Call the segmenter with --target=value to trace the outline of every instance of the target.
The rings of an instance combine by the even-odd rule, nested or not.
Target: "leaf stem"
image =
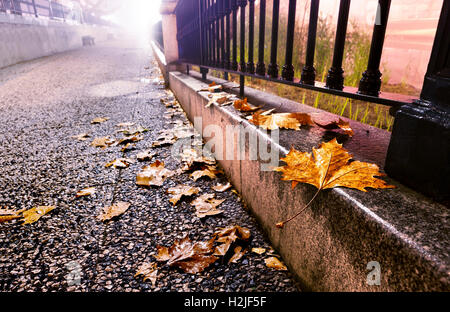
[[[301,209],[298,213],[284,221],[278,223],[275,225],[279,228],[283,228],[285,224],[296,218],[298,216],[310,206],[313,201],[319,193],[321,190],[322,189],[318,189],[314,196],[312,198],[308,203],[308,204]]]

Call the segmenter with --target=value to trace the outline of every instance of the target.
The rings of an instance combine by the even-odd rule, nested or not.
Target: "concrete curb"
[[[250,150],[247,138],[245,144],[245,158],[241,160],[218,160],[226,174],[258,220],[274,246],[279,252],[290,269],[297,277],[305,290],[322,291],[450,291],[449,231],[448,209],[388,178],[388,182],[397,186],[395,190],[371,190],[366,193],[350,189],[338,188],[322,192],[305,213],[281,230],[275,227],[276,223],[292,215],[312,198],[315,192],[315,187],[301,184],[292,190],[289,182],[281,181],[279,173],[261,170],[262,159],[249,160]],[[335,136],[321,129],[314,128],[297,131],[283,130],[279,132],[279,144],[271,140],[270,136],[249,123],[231,106],[221,107],[217,106],[205,107],[208,101],[207,93],[197,92],[208,85],[198,79],[200,75],[192,72],[191,77],[179,72],[168,72],[169,85],[190,119],[201,118],[201,125],[195,124],[207,142],[211,136],[203,133],[207,127],[213,125],[220,128],[225,134],[227,126],[243,126],[246,132],[258,138],[259,142],[266,142],[283,157],[291,146],[303,151],[308,151]],[[351,140],[344,140],[344,147],[351,151],[355,159],[374,162],[382,168],[390,133],[355,122],[350,122],[356,134]],[[246,87],[246,94],[252,104],[264,104],[267,109],[276,108],[278,112],[287,111],[317,113],[334,117],[328,113]],[[226,83],[230,92],[237,93],[236,85],[216,78],[211,78],[219,84]],[[380,283],[367,282],[379,272]],[[222,145],[226,154],[226,144]]]

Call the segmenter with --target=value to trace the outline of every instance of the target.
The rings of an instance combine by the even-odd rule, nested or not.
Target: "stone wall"
[[[82,47],[82,36],[90,35],[94,37],[97,42],[106,40],[108,34],[112,31],[108,27],[92,25],[69,23],[71,22],[54,21],[42,18],[29,17],[0,13],[0,68],[41,57]]]

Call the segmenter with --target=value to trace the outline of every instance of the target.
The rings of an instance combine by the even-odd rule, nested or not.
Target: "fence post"
[[[164,0],[161,4],[160,11],[162,18],[163,41],[164,47],[164,51],[166,62],[168,67],[168,71],[177,70],[183,71],[186,69],[179,66],[173,65],[173,63],[179,60],[179,51],[177,37],[177,22],[175,12],[177,1],[173,0]]]
[[[421,192],[440,200],[449,201],[450,195],[450,101],[450,43],[450,1],[444,1],[429,63],[422,90],[421,97],[416,103],[404,105],[396,112],[394,125],[386,160],[385,169],[390,176],[411,187]]]
[[[38,17],[37,10],[35,2],[35,0],[32,0],[33,10],[34,8],[34,13],[35,17]]]

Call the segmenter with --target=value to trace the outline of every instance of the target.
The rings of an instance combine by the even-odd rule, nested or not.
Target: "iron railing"
[[[240,95],[244,95],[245,76],[252,77],[359,100],[391,106],[391,112],[395,117],[394,124],[385,164],[385,170],[393,178],[419,191],[437,198],[450,201],[450,8],[450,0],[444,0],[428,67],[419,99],[415,99],[408,96],[380,92],[381,80],[380,63],[390,8],[391,0],[378,0],[377,16],[373,31],[367,67],[360,80],[358,88],[344,87],[344,72],[342,68],[350,5],[351,0],[341,0],[337,22],[332,64],[324,83],[316,81],[314,61],[319,9],[320,0],[311,0],[306,55],[303,68],[296,68],[302,72],[300,77],[294,76],[293,56],[296,0],[289,0],[289,11],[287,25],[279,25],[280,0],[273,0],[269,64],[264,64],[266,16],[266,0],[260,0],[259,25],[255,25],[255,0],[179,0],[175,9],[177,24],[177,34],[180,64],[199,66],[204,80],[209,69],[237,74],[240,78]],[[278,59],[278,27],[287,27],[287,42],[279,42],[286,47],[280,77]],[[255,27],[259,27],[258,46],[258,55],[254,55]]]
[[[381,80],[380,64],[391,1],[387,0],[379,0],[376,22],[374,27],[367,69],[362,76],[358,88],[344,86],[344,72],[342,68],[350,5],[350,0],[341,0],[338,17],[332,64],[325,83],[317,81],[314,63],[319,6],[320,0],[311,0],[306,56],[300,77],[294,77],[293,58],[296,0],[289,0],[289,9],[286,42],[279,43],[278,29],[285,26],[279,23],[280,0],[273,0],[270,51],[270,64],[264,64],[266,16],[266,0],[259,0],[259,25],[255,25],[255,0],[179,0],[176,9],[180,62],[192,65],[199,65],[205,73],[207,68],[241,75],[241,94],[243,90],[244,76],[248,76],[350,98],[392,106],[398,106],[415,101],[413,97],[404,95],[380,92]],[[286,48],[280,77],[277,51],[279,44],[284,44]],[[259,26],[258,47],[258,55],[254,55],[255,34],[255,26]],[[248,6],[248,17],[245,13]],[[238,49],[240,54],[238,64]]]

